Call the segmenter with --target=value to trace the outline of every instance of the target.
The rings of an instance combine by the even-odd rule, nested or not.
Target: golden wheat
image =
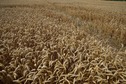
[[[125,59],[126,54],[125,45],[126,41],[125,34],[126,34],[125,29],[125,15],[119,17],[119,14],[114,12],[110,13],[106,11],[93,9],[85,7],[79,7],[60,5],[53,3],[53,6],[50,2],[45,4],[37,5],[0,5],[0,84],[126,84],[126,63]],[[122,44],[122,46],[119,50],[116,46],[114,48],[107,42],[111,39],[112,40],[116,40],[115,45]],[[98,38],[103,35],[102,39]],[[111,41],[112,45],[115,42]]]

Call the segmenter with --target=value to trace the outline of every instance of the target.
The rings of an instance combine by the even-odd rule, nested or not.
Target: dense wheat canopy
[[[110,6],[105,6],[109,2],[105,1],[96,0],[96,2],[92,3],[91,0],[87,1],[77,0],[69,0],[71,1],[63,0],[61,2],[58,0],[39,1],[41,0],[26,0],[27,2],[19,0],[19,1],[15,0],[11,1],[12,0],[3,0],[5,1],[0,0],[0,61],[0,84],[126,84],[126,23],[126,8],[124,11],[120,11],[119,4],[121,4],[122,10],[125,6],[125,2],[110,2]],[[115,4],[112,9],[108,10],[111,6],[111,4]],[[101,3],[104,6],[97,5]],[[115,7],[117,10],[111,10]],[[98,7],[94,7],[95,4]]]

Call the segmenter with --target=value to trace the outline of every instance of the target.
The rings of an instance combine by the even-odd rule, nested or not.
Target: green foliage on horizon
[[[109,1],[126,1],[126,0],[106,0]]]

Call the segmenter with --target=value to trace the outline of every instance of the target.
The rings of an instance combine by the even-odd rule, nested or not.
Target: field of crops
[[[126,2],[112,1],[105,1],[97,0],[93,2],[93,0],[86,1],[86,0],[41,0],[0,0],[0,84],[126,84]]]

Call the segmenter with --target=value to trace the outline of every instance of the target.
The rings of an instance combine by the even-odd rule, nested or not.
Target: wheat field
[[[29,0],[0,0],[0,84],[126,84],[126,2],[117,1],[89,0]]]

